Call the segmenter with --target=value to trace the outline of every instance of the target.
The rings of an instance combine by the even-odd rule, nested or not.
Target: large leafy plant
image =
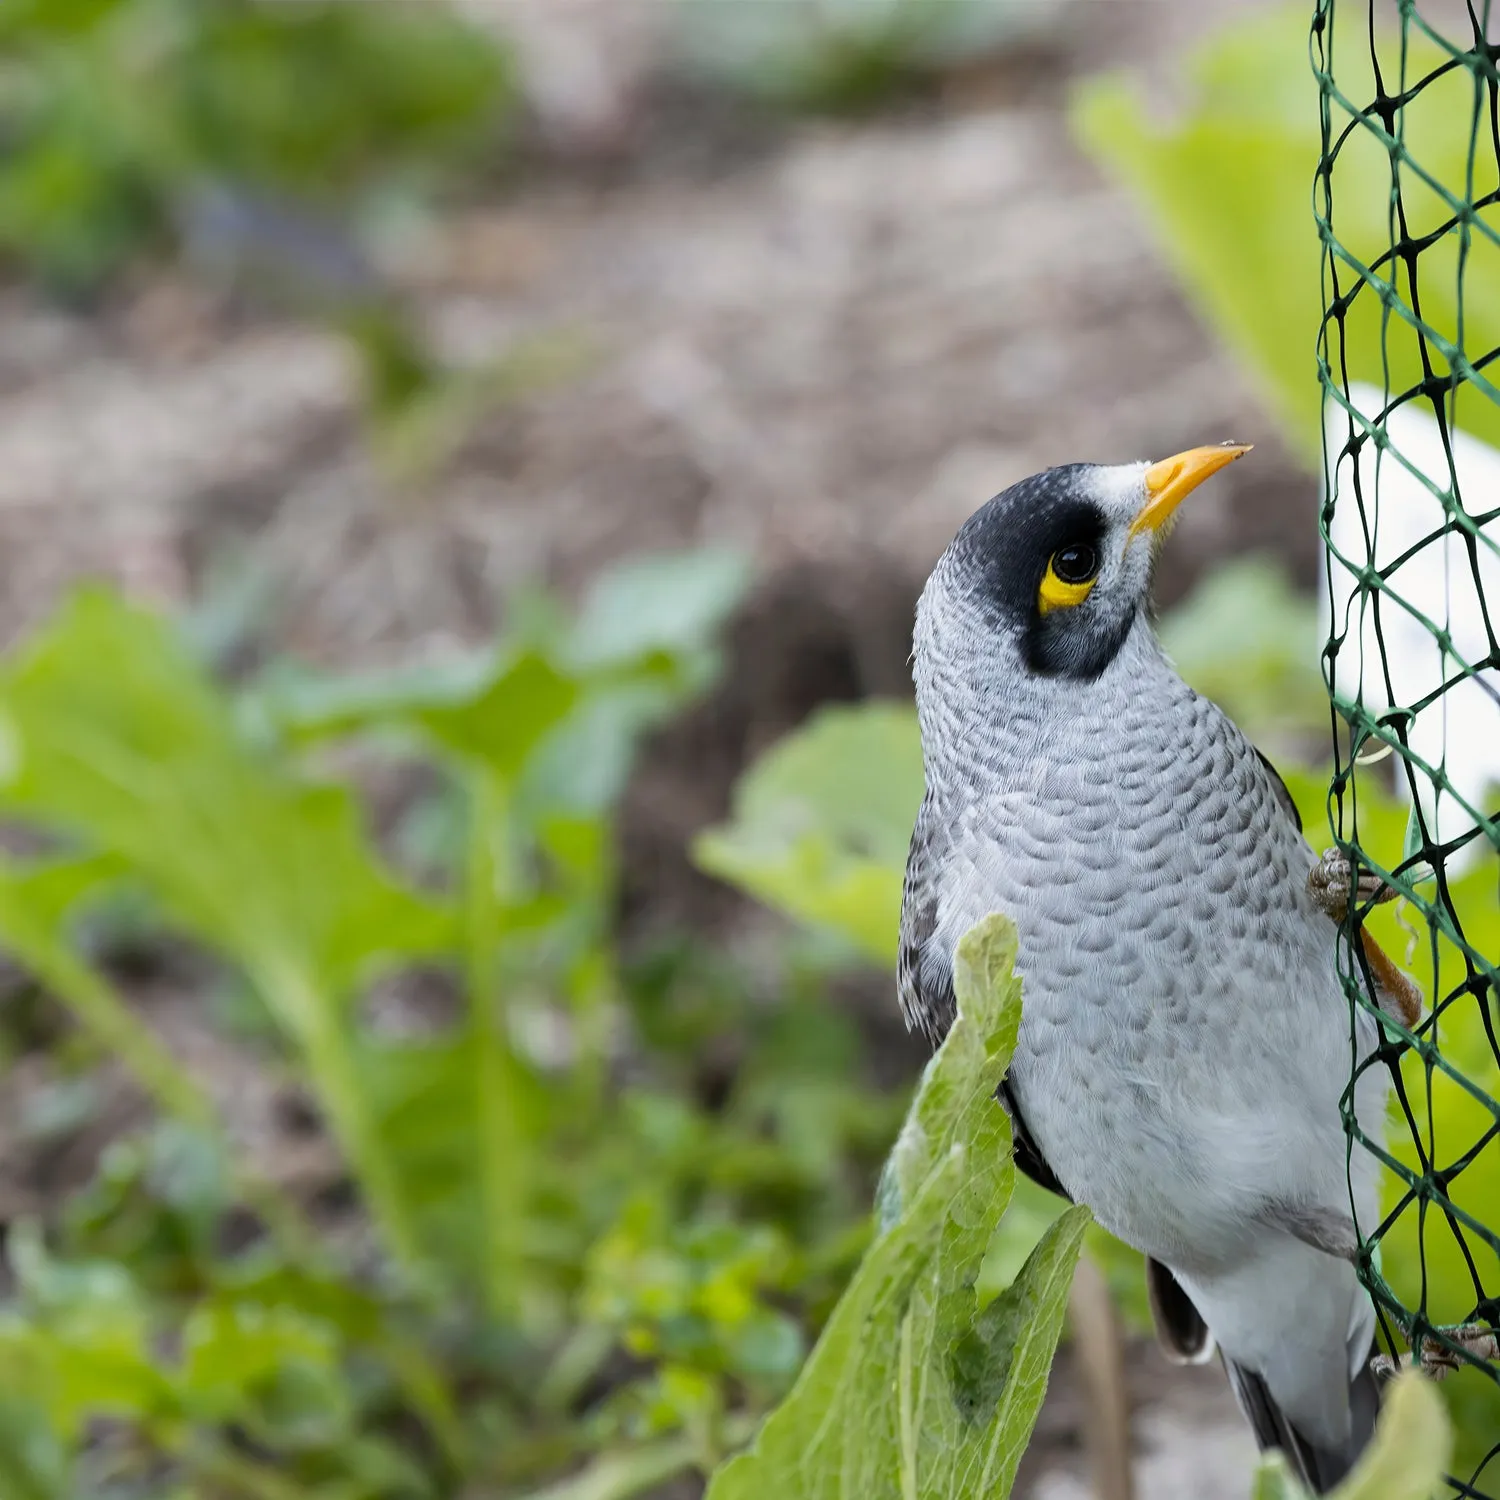
[[[960,1016],[925,1075],[886,1171],[881,1197],[881,1230],[785,1404],[770,1418],[751,1451],[731,1461],[711,1483],[708,1500],[737,1500],[777,1492],[810,1500],[870,1500],[921,1495],[961,1500],[1007,1496],[1041,1404],[1088,1215],[1071,1207],[1048,1228],[1013,1282],[990,1298],[975,1289],[986,1248],[1009,1203],[1015,1182],[1009,1123],[995,1095],[1014,1048],[1022,1008],[1014,926],[993,916],[965,937],[958,950],[955,981]]]
[[[643,560],[606,576],[574,619],[539,601],[493,648],[423,671],[334,679],[278,669],[233,698],[211,680],[171,625],[98,590],[82,593],[0,669],[0,811],[27,836],[0,868],[0,944],[68,1008],[80,1029],[67,1068],[107,1055],[126,1067],[159,1109],[159,1124],[111,1149],[98,1178],[44,1238],[20,1226],[9,1237],[17,1289],[0,1317],[0,1459],[15,1494],[117,1494],[157,1469],[228,1494],[271,1494],[282,1469],[309,1495],[448,1494],[465,1481],[521,1485],[598,1454],[609,1495],[715,1457],[746,1432],[746,1417],[785,1388],[802,1353],[802,1321],[820,1317],[863,1244],[860,1182],[893,1125],[889,1104],[846,1085],[848,1035],[797,985],[776,1017],[759,1017],[736,978],[687,953],[626,970],[613,949],[615,866],[610,820],[637,738],[714,678],[717,629],[746,582],[739,558],[710,553]],[[300,1080],[338,1147],[375,1231],[324,1241],[326,1215],[225,1138],[218,1105],[132,1007],[102,956],[122,923],[214,956],[226,1007],[272,1068]],[[412,1032],[372,1026],[367,996],[417,970],[438,977],[452,1004]],[[749,1054],[726,1101],[709,1114],[694,1105],[692,1059],[704,1036],[741,1032]],[[424,791],[372,834],[365,772],[410,766]],[[645,1050],[627,1090],[611,1074],[621,1025],[639,1026]],[[225,1251],[224,1222],[249,1213],[249,1248]],[[123,1437],[101,1449],[93,1425],[107,1417]],[[533,1039],[564,1035],[562,1057]]]

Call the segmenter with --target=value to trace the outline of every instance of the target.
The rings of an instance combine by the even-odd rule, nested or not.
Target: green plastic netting
[[[1325,505],[1330,632],[1325,652],[1338,756],[1330,803],[1340,845],[1358,871],[1377,874],[1400,895],[1395,905],[1351,900],[1339,961],[1350,1003],[1376,1012],[1384,1041],[1374,1059],[1355,1061],[1344,1114],[1352,1152],[1372,1152],[1386,1167],[1382,1221],[1361,1225],[1360,1274],[1375,1299],[1388,1352],[1459,1367],[1447,1390],[1462,1434],[1454,1493],[1500,1500],[1500,1371],[1493,1332],[1500,1323],[1500,688],[1500,79],[1490,0],[1317,0],[1310,49],[1321,96],[1322,150],[1313,194],[1323,249],[1323,316],[1317,353],[1325,403]],[[1360,928],[1365,925],[1426,992],[1423,1017],[1409,1028],[1382,1011]],[[1383,1139],[1363,1131],[1351,1107],[1355,1081],[1366,1067],[1391,1071],[1397,1107]]]

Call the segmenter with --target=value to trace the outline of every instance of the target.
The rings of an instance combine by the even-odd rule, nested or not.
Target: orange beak
[[[1152,465],[1145,474],[1146,503],[1131,523],[1129,535],[1133,538],[1143,532],[1160,532],[1186,496],[1212,475],[1250,450],[1251,445],[1225,443],[1218,445],[1194,448]]]

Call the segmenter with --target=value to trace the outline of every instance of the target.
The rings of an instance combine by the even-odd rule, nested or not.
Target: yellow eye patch
[[[1056,609],[1078,606],[1089,596],[1097,580],[1097,558],[1092,548],[1084,546],[1070,546],[1061,549],[1050,558],[1038,591],[1037,604],[1039,613],[1045,615]]]

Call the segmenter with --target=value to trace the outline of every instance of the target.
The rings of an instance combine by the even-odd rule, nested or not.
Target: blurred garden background
[[[1165,637],[1183,669],[1282,765],[1319,843],[1331,751],[1319,657],[1317,105],[1305,7],[1201,0],[9,0],[0,15],[0,1089],[0,1495],[6,1500],[690,1499],[786,1389],[870,1239],[873,1190],[927,1051],[901,1028],[891,980],[901,865],[921,783],[907,662],[916,592],[957,524],[990,494],[1051,463],[1152,458],[1231,437],[1257,449],[1186,507],[1157,582]],[[1173,1370],[1149,1342],[1133,1258],[1097,1237],[1088,1252],[1115,1295],[1127,1353],[1113,1393],[1065,1347],[1016,1493],[1053,1500],[1099,1494],[1101,1400],[1130,1409],[1140,1493],[1203,1500],[1246,1494],[1253,1449],[1217,1369]],[[990,1261],[1013,1270],[1060,1205],[1021,1191]],[[1500,940],[1492,877],[1477,874],[1471,930]],[[1458,1380],[1479,1432],[1497,1416],[1487,1385]],[[1500,1160],[1466,1187],[1500,1202]]]

